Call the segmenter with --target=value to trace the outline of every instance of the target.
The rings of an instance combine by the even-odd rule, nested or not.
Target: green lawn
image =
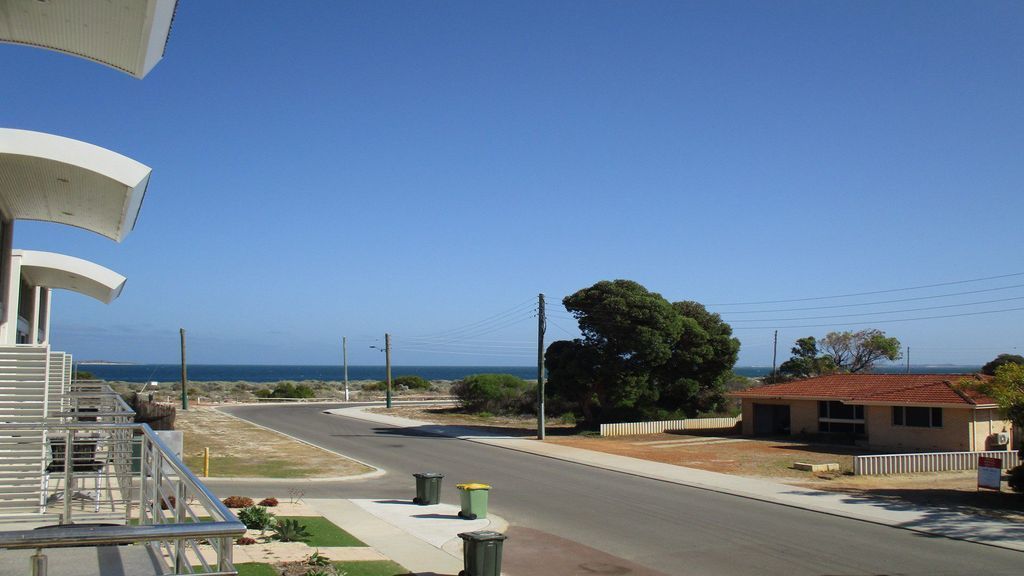
[[[401,566],[391,561],[350,561],[346,562],[333,562],[334,566],[348,576],[404,576],[410,573]],[[279,576],[272,565],[264,563],[244,563],[234,565],[238,571],[239,576]]]
[[[293,519],[306,527],[312,537],[304,543],[314,548],[334,546],[345,547],[355,546],[362,547],[367,545],[325,518],[320,516],[311,517],[307,516],[278,516],[278,520]]]

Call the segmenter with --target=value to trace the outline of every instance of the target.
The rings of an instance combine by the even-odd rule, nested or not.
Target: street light
[[[392,390],[391,367],[391,362],[390,353],[391,349],[390,344],[390,335],[386,333],[385,336],[385,346],[383,350],[386,356],[386,408],[388,409],[392,408]],[[381,350],[381,348],[376,346],[371,346],[369,348]]]

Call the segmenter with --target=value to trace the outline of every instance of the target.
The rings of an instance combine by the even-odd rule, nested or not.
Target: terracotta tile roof
[[[995,404],[994,400],[974,390],[960,388],[957,384],[965,379],[976,380],[989,377],[973,374],[836,374],[758,387],[732,393],[729,396],[741,398],[799,398],[843,401],[849,403],[867,402],[890,403],[895,405],[934,404],[973,406]]]

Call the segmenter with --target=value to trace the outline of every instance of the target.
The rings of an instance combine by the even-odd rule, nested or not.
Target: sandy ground
[[[874,453],[850,446],[815,444],[784,439],[753,439],[736,436],[719,437],[669,433],[606,438],[577,434],[571,426],[549,424],[548,442],[717,472],[772,480],[803,487],[897,500],[922,505],[940,505],[968,512],[1024,521],[1024,495],[1007,492],[977,491],[975,471],[927,473],[898,476],[852,476],[853,455]],[[537,423],[531,418],[484,417],[460,414],[448,407],[395,407],[389,412],[383,408],[375,411],[441,424],[463,425],[525,436],[535,436]],[[793,469],[794,462],[819,463],[839,463],[839,473],[811,473]]]
[[[208,446],[211,452],[210,477],[314,478],[351,476],[373,471],[369,467],[341,456],[259,427],[220,412],[210,407],[194,407],[187,411],[177,411],[176,428],[184,432],[184,449],[185,463],[199,475],[203,470],[203,449]]]

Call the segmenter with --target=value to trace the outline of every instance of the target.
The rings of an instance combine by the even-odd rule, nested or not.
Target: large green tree
[[[798,339],[791,351],[792,357],[779,367],[780,379],[804,378],[839,372],[851,373],[870,372],[879,360],[886,359],[893,361],[901,359],[901,344],[896,337],[887,337],[883,331],[875,329],[869,329],[856,332],[831,332],[819,341],[812,336]]]
[[[999,354],[996,358],[987,363],[982,367],[981,372],[987,375],[994,375],[999,367],[1008,364],[1013,364],[1024,365],[1024,357],[1014,354]]]
[[[666,412],[691,414],[719,408],[723,402],[724,382],[737,357],[740,342],[731,336],[731,328],[697,302],[670,302],[632,280],[601,281],[564,299],[563,304],[577,319],[583,338],[552,343],[547,350],[545,362],[549,375],[549,392],[554,397],[572,404],[588,423],[627,418],[650,417]]]
[[[819,354],[818,344],[815,337],[811,336],[797,340],[791,351],[792,357],[780,365],[779,372],[783,379],[806,378],[832,373],[836,371],[836,367],[831,357]]]

